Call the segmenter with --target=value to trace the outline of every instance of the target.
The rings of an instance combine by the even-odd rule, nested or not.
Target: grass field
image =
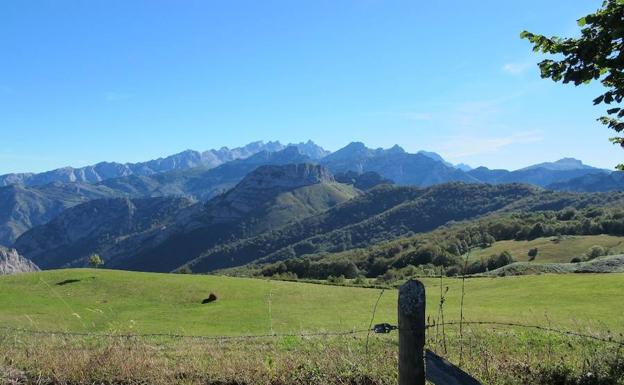
[[[77,269],[44,272],[0,277],[0,325],[48,330],[91,331],[115,331],[145,333],[170,333],[200,335],[228,335],[330,331],[340,331],[367,328],[380,290],[373,289],[215,276],[158,274],[103,270]],[[587,275],[549,275],[466,279],[464,318],[471,320],[515,321],[529,323],[550,322],[560,326],[624,329],[624,307],[621,296],[624,291],[624,274]],[[445,278],[442,285],[450,287],[446,296],[445,311],[447,320],[458,319],[462,280]],[[397,291],[388,289],[381,299],[375,321],[395,323]],[[423,279],[427,289],[428,314],[435,317],[439,300],[439,279]],[[201,301],[213,292],[219,297],[215,303],[202,305]]]
[[[610,250],[611,254],[620,254],[624,253],[624,237],[620,237],[607,235],[593,235],[589,236],[564,236],[558,242],[556,237],[551,237],[539,238],[529,241],[518,241],[512,240],[495,242],[492,246],[482,249],[474,250],[471,255],[472,259],[486,258],[492,255],[496,255],[506,250],[510,252],[516,261],[523,262],[529,259],[527,253],[532,248],[538,248],[538,255],[534,262],[539,263],[553,262],[554,263],[568,262],[575,257],[583,257],[586,252],[594,245],[602,246]]]
[[[381,290],[361,288],[214,276],[174,275],[86,269],[53,271],[0,277],[0,325],[31,330],[137,334],[154,333],[197,335],[248,335],[358,330],[368,328],[373,307]],[[0,383],[41,384],[179,384],[300,385],[313,383],[323,385],[389,385],[397,382],[397,334],[373,335],[367,349],[366,333],[336,337],[303,337],[285,336],[223,340],[156,337],[114,337],[41,334],[0,328]],[[612,345],[530,329],[484,326],[466,326],[461,339],[456,326],[448,326],[444,334],[434,327],[427,332],[427,345],[487,384],[615,384],[624,381],[623,353]],[[575,274],[466,279],[465,284],[465,319],[537,324],[597,335],[617,336],[624,331],[624,306],[620,298],[624,290],[624,274],[585,275]],[[444,278],[443,285],[448,288],[444,310],[446,321],[458,320],[462,280]],[[396,322],[397,290],[386,290],[380,301],[374,322]],[[436,318],[440,287],[440,279],[424,279],[427,291],[429,321]],[[218,301],[205,305],[199,304],[211,291],[218,295]],[[587,372],[593,372],[592,381],[587,381]]]

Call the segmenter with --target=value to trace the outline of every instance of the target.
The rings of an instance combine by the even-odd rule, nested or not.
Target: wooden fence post
[[[425,385],[425,365],[424,356],[425,334],[425,305],[426,305],[424,284],[417,280],[410,280],[402,285],[399,290],[398,305],[399,351],[399,385]]]

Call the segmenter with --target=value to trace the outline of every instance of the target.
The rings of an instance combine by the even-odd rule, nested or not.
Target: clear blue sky
[[[434,150],[453,162],[512,168],[571,155],[593,165],[610,168],[622,160],[623,152],[606,141],[612,133],[594,120],[603,112],[591,105],[599,87],[574,88],[539,79],[537,58],[518,34],[524,29],[549,34],[569,35],[577,33],[576,19],[598,8],[602,0],[485,0],[419,1],[366,0],[262,1],[110,0],[74,1],[52,0],[7,0],[0,2],[0,172],[39,171],[68,165],[81,166],[102,161],[142,161],[189,149],[203,150],[223,146],[238,146],[254,140],[302,141],[311,139],[333,151],[356,139],[372,147],[388,147],[396,143],[411,151]]]

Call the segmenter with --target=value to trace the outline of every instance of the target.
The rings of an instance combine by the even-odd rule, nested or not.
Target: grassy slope
[[[367,328],[379,290],[226,277],[173,275],[81,269],[55,271],[0,277],[0,325],[51,330],[156,332],[213,335],[254,334],[294,332],[331,331]],[[620,293],[624,292],[624,274],[603,275],[552,275],[472,279],[466,280],[465,317],[469,320],[492,320],[547,324],[549,319],[555,326],[577,328],[582,327],[623,329],[624,322]],[[459,319],[460,280],[445,279],[444,284],[449,286],[445,311],[447,321]],[[375,322],[394,322],[396,318],[396,291],[387,291],[381,299]],[[439,298],[439,280],[425,279],[428,290],[428,314],[435,318]],[[215,292],[219,298],[215,304],[203,305],[198,303],[211,292]],[[60,286],[55,283],[74,278],[81,281]]]
[[[495,242],[492,246],[483,249],[479,249],[472,252],[471,257],[476,259],[481,258],[486,258],[492,255],[498,254],[507,249],[513,256],[516,261],[528,261],[527,253],[530,248],[538,247],[538,255],[535,262],[568,262],[574,257],[582,257],[588,249],[595,245],[599,245],[611,250],[613,254],[619,254],[624,252],[624,237],[620,237],[607,235],[593,235],[591,236],[564,236],[562,240],[558,243],[554,242],[557,237],[551,237],[539,238],[529,241],[518,241],[512,240]]]
[[[271,202],[265,213],[260,225],[264,231],[268,230],[271,226],[276,227],[320,213],[325,211],[337,204],[347,201],[357,196],[358,192],[352,186],[338,183],[323,183],[304,187],[280,194],[275,200]]]

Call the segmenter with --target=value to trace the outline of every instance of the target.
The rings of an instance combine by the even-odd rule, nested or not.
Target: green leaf
[[[581,27],[585,26],[586,24],[586,17],[583,17],[577,21],[577,24]]]

